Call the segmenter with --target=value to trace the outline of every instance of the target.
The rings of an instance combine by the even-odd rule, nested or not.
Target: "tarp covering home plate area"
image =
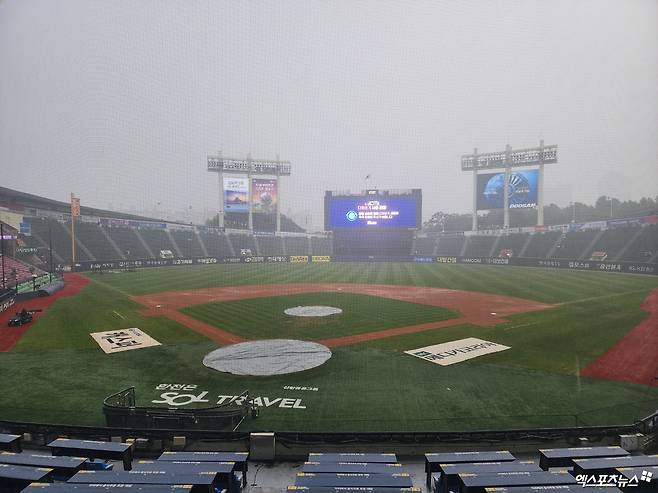
[[[330,349],[323,345],[313,342],[285,339],[271,339],[267,340],[251,341],[231,345],[219,348],[206,355],[203,360],[204,366],[220,371],[237,375],[266,376],[294,373],[319,366],[326,362],[332,355]]]

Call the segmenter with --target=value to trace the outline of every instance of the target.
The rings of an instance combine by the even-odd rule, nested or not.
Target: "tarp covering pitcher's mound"
[[[202,361],[205,366],[219,371],[238,375],[259,376],[267,376],[293,373],[313,368],[322,365],[332,356],[330,349],[321,344],[311,342],[287,339],[270,339],[268,340],[248,341],[219,348],[206,355]]]
[[[304,317],[324,317],[328,316],[342,313],[342,309],[334,307],[326,306],[297,306],[295,307],[289,308],[283,311],[286,315]]]

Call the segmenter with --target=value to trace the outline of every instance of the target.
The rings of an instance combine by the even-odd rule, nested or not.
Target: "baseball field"
[[[240,430],[311,431],[426,431],[568,426],[629,423],[658,409],[658,277],[607,273],[498,266],[395,263],[217,265],[144,269],[133,272],[69,274],[67,291],[56,298],[26,329],[0,327],[0,416],[6,420],[93,425],[104,425],[102,402],[107,395],[134,385],[139,405],[187,408],[225,403],[246,390],[259,399],[260,417],[244,421]],[[321,366],[293,374],[259,377],[226,374],[203,366],[203,357],[220,346],[243,341],[275,338],[317,341],[332,349],[332,357]],[[404,352],[467,338],[477,338],[510,348],[445,366]],[[106,354],[89,334],[136,327],[161,345]],[[292,317],[283,313],[289,307],[317,305],[336,307],[343,312],[326,317]]]

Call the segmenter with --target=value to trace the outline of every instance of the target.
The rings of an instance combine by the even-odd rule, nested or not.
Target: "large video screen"
[[[370,229],[389,228],[419,228],[421,200],[419,195],[376,196],[370,195],[368,196],[340,197],[327,196],[326,203],[326,220],[325,229],[330,230],[337,228],[366,228]]]
[[[533,208],[537,206],[537,192],[538,170],[529,170],[527,171],[514,171],[510,173],[508,188],[509,190],[509,209],[522,208]],[[499,209],[504,207],[504,190],[505,172],[495,173],[479,174],[477,184],[477,210]]]

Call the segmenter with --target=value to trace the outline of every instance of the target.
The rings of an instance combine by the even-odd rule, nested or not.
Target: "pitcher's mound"
[[[336,314],[342,313],[342,309],[328,306],[298,306],[290,308],[283,311],[286,315],[302,317],[324,317]]]
[[[293,373],[313,368],[321,365],[329,359],[332,354],[329,348],[321,344],[304,341],[284,339],[270,339],[268,340],[250,341],[226,346],[215,350],[205,356],[203,362],[204,366],[220,371],[238,375],[265,376]]]

